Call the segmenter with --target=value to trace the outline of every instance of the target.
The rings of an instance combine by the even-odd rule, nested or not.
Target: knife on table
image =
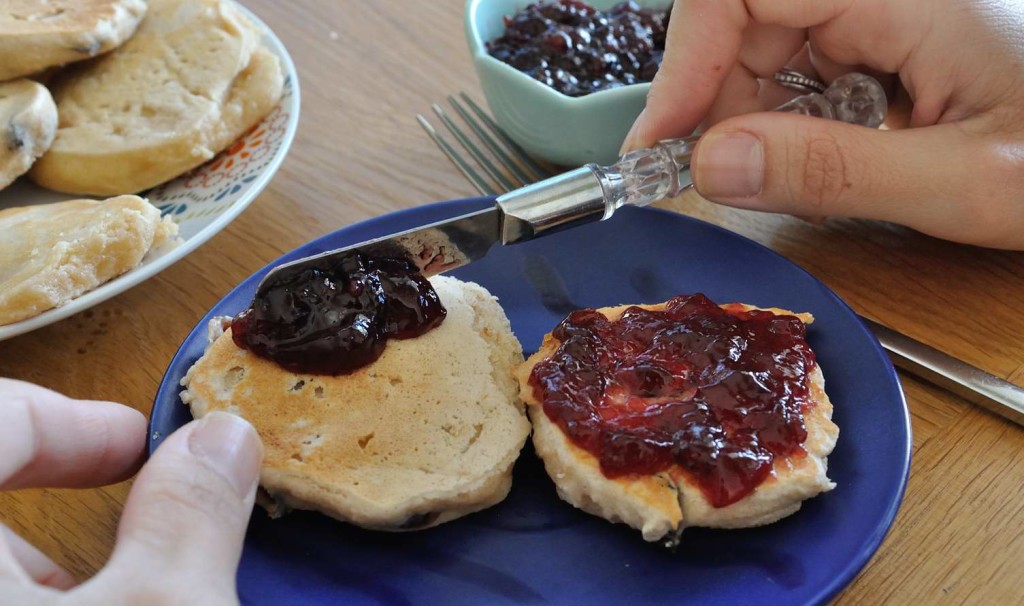
[[[610,219],[621,206],[644,206],[662,199],[675,197],[691,186],[690,161],[698,136],[662,141],[650,148],[630,152],[609,167],[590,164],[498,196],[493,207],[283,264],[269,271],[256,290],[261,291],[281,271],[308,264],[330,263],[358,252],[373,257],[409,258],[426,277],[453,270],[484,257],[494,244],[511,245],[595,221]],[[1024,389],[989,374],[883,326],[870,323],[870,327],[901,368],[968,398],[1015,422],[1024,425]],[[887,106],[884,90],[872,77],[854,73],[839,78],[823,92],[799,96],[776,110],[831,119],[876,128],[883,122]]]

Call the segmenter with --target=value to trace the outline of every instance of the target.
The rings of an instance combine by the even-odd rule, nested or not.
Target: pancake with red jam
[[[675,297],[665,303],[574,311],[544,340],[540,349],[515,371],[534,428],[533,442],[562,499],[587,512],[641,530],[644,539],[674,545],[685,527],[741,528],[769,524],[797,511],[803,501],[835,487],[827,476],[827,461],[838,436],[820,367],[805,338],[812,316],[775,308],[761,309],[743,304],[718,305],[699,295]]]

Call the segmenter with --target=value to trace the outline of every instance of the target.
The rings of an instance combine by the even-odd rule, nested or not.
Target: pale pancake
[[[117,50],[58,79],[51,85],[61,121],[52,147],[34,166],[29,177],[44,187],[69,193],[108,194],[142,191],[173,178],[205,162],[261,121],[275,107],[283,88],[283,76],[277,57],[260,45],[261,31],[226,0],[150,0],[149,13],[135,36]]]
[[[0,0],[0,80],[8,80],[72,62],[88,59],[107,52],[119,46],[133,34],[146,12],[146,0]]]
[[[512,372],[522,361],[521,349],[497,300],[478,285],[438,275],[431,280],[449,314],[439,327],[411,340],[390,340],[379,360],[347,376],[297,375],[234,345],[229,331],[218,336],[218,324],[213,327],[214,342],[184,377],[182,398],[198,419],[213,409],[235,413],[249,420],[261,435],[266,452],[261,475],[262,502],[275,517],[290,508],[311,509],[368,528],[384,530],[412,530],[436,525],[501,502],[510,490],[512,467],[530,431]]]
[[[684,528],[692,526],[727,528],[751,527],[770,523],[796,512],[804,500],[831,489],[835,486],[827,477],[827,456],[832,450],[838,436],[838,427],[831,421],[832,405],[824,391],[824,378],[818,364],[810,375],[813,404],[804,417],[808,435],[804,447],[808,454],[785,458],[776,458],[772,475],[751,494],[737,502],[722,508],[712,506],[697,485],[677,466],[652,475],[611,478],[605,476],[596,457],[571,442],[559,426],[548,418],[528,381],[534,366],[554,353],[560,343],[549,333],[544,339],[541,348],[516,370],[521,396],[527,406],[533,426],[533,443],[562,499],[582,510],[617,523],[624,523],[641,531],[645,540],[675,544]],[[809,314],[800,314],[776,308],[768,308],[774,314],[796,316],[807,324],[814,320]],[[629,305],[597,310],[610,319],[617,319]],[[636,306],[647,309],[663,309],[665,304]],[[759,308],[742,305],[747,310]]]
[[[57,126],[57,110],[51,95],[44,86],[28,79],[0,83],[0,189],[5,188],[17,178],[29,170],[32,165],[52,144]]]
[[[137,266],[151,249],[174,237],[178,228],[168,219],[161,220],[160,212],[146,201],[135,196],[121,196],[103,201],[75,200],[60,203],[0,210],[0,325],[17,322],[62,305]]]

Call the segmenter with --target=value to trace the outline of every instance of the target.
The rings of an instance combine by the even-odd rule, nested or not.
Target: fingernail
[[[222,412],[211,412],[200,420],[189,438],[189,448],[192,453],[229,482],[241,498],[247,497],[258,477],[263,455],[261,442],[257,434],[250,424],[238,416]]]
[[[640,127],[639,126],[645,115],[646,109],[643,109],[636,119],[625,137],[622,145],[619,151],[620,156],[636,148],[636,140],[639,134]]]
[[[754,196],[761,192],[764,178],[764,154],[763,145],[759,138],[747,133],[736,132],[725,134],[708,134],[700,141],[695,165],[695,184],[699,192],[707,198],[745,198]]]

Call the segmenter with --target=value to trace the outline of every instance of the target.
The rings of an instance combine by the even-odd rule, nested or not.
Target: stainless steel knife
[[[416,264],[424,275],[429,276],[452,270],[484,257],[494,244],[510,245],[587,223],[611,217],[615,210],[625,204],[640,206],[679,193],[690,184],[688,163],[693,142],[677,140],[662,142],[653,148],[633,153],[642,157],[643,167],[624,167],[622,162],[612,167],[585,166],[499,196],[493,207],[288,263],[274,268],[261,283],[261,288],[279,272],[300,265],[344,257],[356,252],[379,257],[406,257]]]
[[[371,255],[408,257],[428,276],[456,268],[483,257],[493,244],[509,245],[593,221],[608,219],[623,205],[644,206],[655,201],[676,196],[692,185],[689,162],[699,137],[690,137],[663,141],[650,148],[634,151],[622,156],[616,164],[604,167],[591,164],[498,196],[494,208],[469,214],[295,261],[272,269],[260,284],[261,289],[279,271],[306,263],[321,262],[360,251]],[[887,108],[886,96],[880,84],[871,77],[856,72],[837,78],[824,92],[802,95],[779,107],[775,111],[826,118],[876,128],[883,122]]]

